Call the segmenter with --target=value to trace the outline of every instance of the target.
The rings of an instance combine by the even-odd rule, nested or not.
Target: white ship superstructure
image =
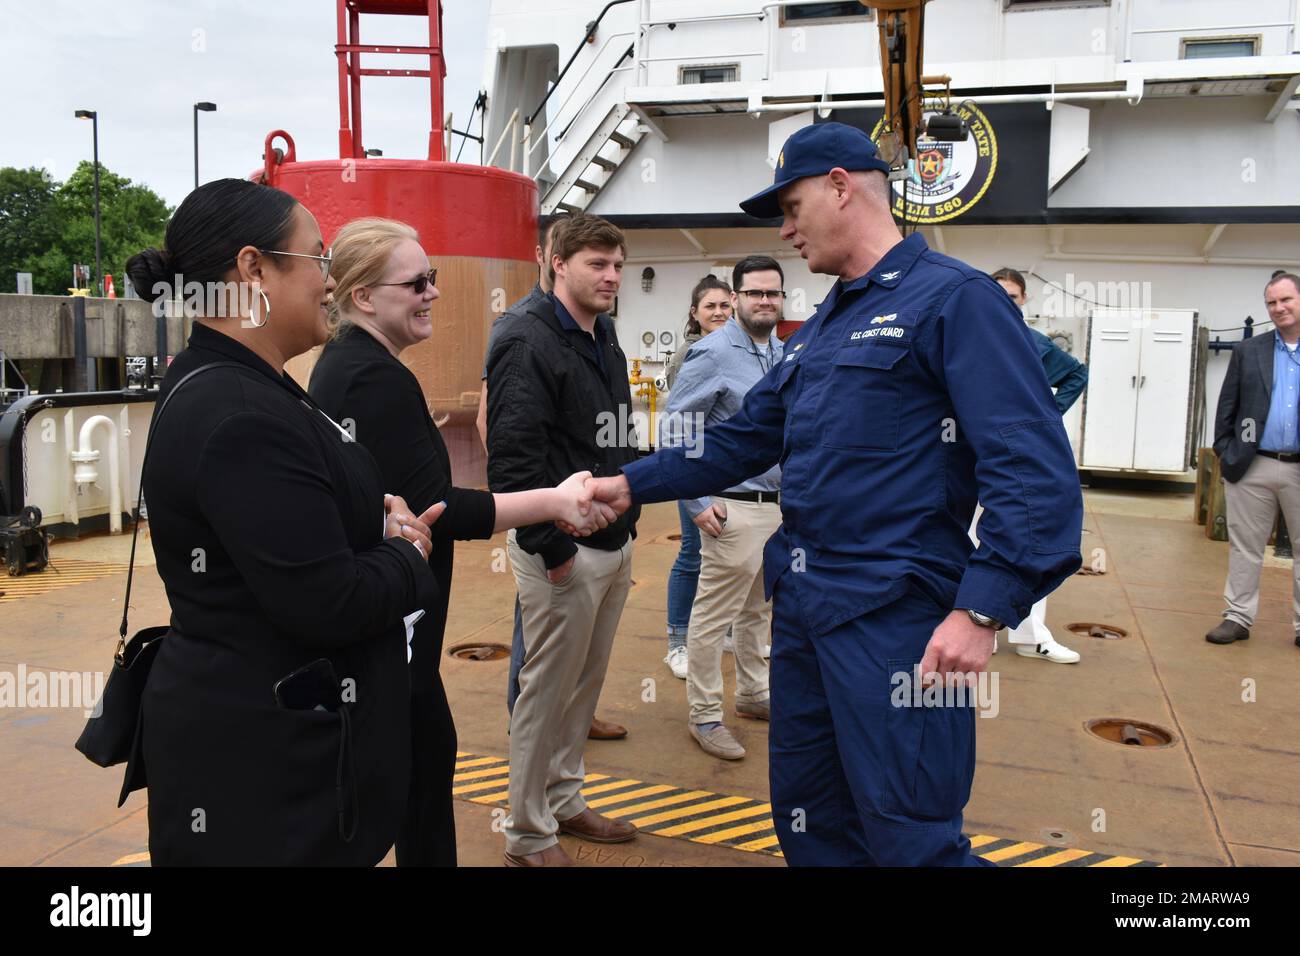
[[[938,145],[926,168],[926,198],[911,203],[907,213],[932,247],[988,270],[1012,265],[1029,279],[1028,320],[1093,366],[1089,396],[1066,421],[1082,466],[1176,473],[1181,456],[1206,443],[1227,355],[1196,339],[1238,341],[1248,315],[1267,330],[1262,291],[1273,270],[1300,267],[1300,3],[1295,0],[935,0],[925,8],[924,73],[951,77],[952,104],[972,125],[968,142]],[[622,346],[652,376],[680,342],[692,285],[707,271],[726,277],[737,259],[758,251],[776,256],[787,273],[787,319],[805,320],[833,281],[812,273],[779,240],[776,227],[746,218],[736,202],[769,184],[780,143],[802,125],[834,118],[874,131],[883,101],[878,32],[873,12],[861,4],[756,0],[627,0],[623,2],[491,0],[485,77],[489,162],[527,172],[540,182],[543,211],[585,209],[627,229],[630,255],[615,318]],[[1091,429],[1082,448],[1088,404],[1122,428]],[[1141,450],[1170,429],[1185,437],[1144,458]]]

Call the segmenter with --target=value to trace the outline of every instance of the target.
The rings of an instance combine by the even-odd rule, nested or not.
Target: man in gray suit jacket
[[[1275,330],[1242,341],[1234,348],[1220,394],[1216,417],[1214,451],[1219,457],[1225,484],[1229,541],[1229,571],[1224,594],[1226,605],[1222,622],[1205,636],[1207,641],[1220,645],[1247,639],[1258,608],[1260,573],[1265,549],[1279,505],[1293,534],[1300,531],[1300,352],[1300,276],[1276,273],[1265,289],[1266,305]],[[1300,648],[1300,561],[1296,562],[1293,589],[1293,609],[1296,645]]]

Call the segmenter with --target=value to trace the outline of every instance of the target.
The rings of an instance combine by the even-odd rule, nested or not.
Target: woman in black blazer
[[[328,336],[329,259],[313,216],[286,193],[242,179],[208,183],[187,196],[168,225],[164,248],[134,255],[127,268],[135,288],[156,300],[180,291],[197,314],[189,346],[174,359],[161,387],[165,397],[185,374],[217,362],[231,364],[196,376],[179,390],[156,427],[143,480],[157,564],[173,613],[144,692],[132,769],[147,771],[150,852],[153,864],[376,864],[393,844],[406,796],[409,767],[405,616],[435,601],[437,585],[426,560],[433,509],[417,520],[400,499],[390,499],[371,454],[345,436],[283,371],[284,362]],[[289,678],[307,665],[308,677]]]
[[[558,488],[501,494],[452,487],[449,455],[415,376],[398,358],[404,349],[432,335],[430,305],[438,296],[431,268],[414,229],[403,223],[374,218],[353,221],[340,230],[332,246],[337,280],[335,308],[340,325],[312,371],[309,390],[322,409],[354,431],[355,440],[372,452],[389,487],[418,510],[445,501],[447,510],[432,531],[431,567],[439,587],[414,631],[411,665],[412,771],[409,804],[396,846],[398,866],[453,866],[457,863],[451,789],[457,746],[455,727],[439,672],[452,575],[454,540],[485,539],[497,531],[552,519],[587,529],[605,526],[606,516],[597,508],[585,519],[579,511],[591,501],[581,490],[585,473],[573,476]]]

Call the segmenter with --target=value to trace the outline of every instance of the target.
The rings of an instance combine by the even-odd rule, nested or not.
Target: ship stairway
[[[585,210],[624,163],[647,132],[639,116],[630,105],[621,102],[614,105],[573,159],[544,194],[540,204],[543,216],[561,210],[576,214]]]

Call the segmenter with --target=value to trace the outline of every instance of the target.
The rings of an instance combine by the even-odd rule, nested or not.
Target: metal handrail
[[[645,38],[643,51],[637,60],[638,69],[643,63],[690,59],[713,59],[715,55],[704,55],[656,57],[647,56],[651,28],[689,23],[721,22],[732,20],[756,20],[767,26],[767,48],[762,51],[728,54],[728,58],[733,56],[760,57],[764,59],[763,80],[768,79],[773,52],[772,45],[776,30],[779,25],[779,18],[770,15],[778,8],[809,5],[817,0],[767,0],[755,14],[751,12],[668,18],[659,20],[648,18],[641,21],[639,28]]]
[[[582,40],[554,81],[539,105],[527,118],[526,125],[531,126],[546,104],[582,50],[590,41],[606,13],[614,6],[631,1],[632,0],[610,0],[601,11],[597,18],[589,24]]]
[[[1244,30],[1286,27],[1295,27],[1294,22],[1277,22],[1233,24],[1221,25],[1136,28],[1129,31],[1134,35],[1141,34],[1176,33],[1208,31],[1222,33]]]
[[[537,134],[539,138],[526,151],[529,156],[545,141],[545,135],[562,115],[574,97],[581,88],[583,83],[611,41],[620,37],[631,37],[633,33],[625,32],[610,35],[592,59],[583,75],[573,86],[572,90],[542,130]],[[628,56],[625,51],[597,89],[583,106],[578,111],[574,118],[581,114],[608,81],[609,77],[620,69],[618,65]],[[532,120],[527,120],[524,125],[528,132],[526,139],[531,141],[533,135],[531,131]],[[562,138],[563,134],[556,138]],[[571,120],[569,126],[573,125]]]
[[[781,7],[806,5],[814,0],[768,0],[757,13],[737,13],[669,18],[658,20],[647,16],[639,21],[637,34],[621,33],[612,35],[606,39],[564,101],[541,131],[534,135],[531,127],[572,66],[585,45],[589,43],[607,12],[614,6],[631,0],[611,0],[588,27],[581,42],[558,75],[537,107],[524,122],[524,168],[526,172],[530,159],[543,143],[548,142],[547,134],[563,114],[612,40],[625,36],[648,37],[650,28],[671,24],[753,19],[775,24],[777,18],[771,17],[771,12]],[[709,55],[650,58],[646,50],[637,55],[635,42],[619,59],[614,66],[556,137],[557,141],[562,139],[604,89],[614,73],[627,69],[639,69],[643,63],[671,60],[713,58]],[[771,56],[771,49],[738,54],[745,57],[761,57],[765,59],[765,79]],[[620,66],[630,53],[635,61],[630,68]]]
[[[625,32],[610,35],[592,58],[583,74],[574,85],[568,96],[542,130],[535,134],[531,131],[533,124],[572,66],[584,47],[589,43],[607,12],[614,6],[631,0],[610,0],[588,27],[582,40],[558,75],[537,107],[524,121],[524,165],[525,171],[531,158],[547,140],[547,135],[554,124],[559,120],[610,43],[619,37],[636,36],[650,27],[672,23],[755,18],[761,21],[765,19],[767,6],[784,6],[781,0],[765,5],[764,10],[757,14],[724,14],[715,16],[689,17],[658,21],[649,18],[641,22],[636,33]],[[635,57],[635,42],[621,57],[557,137],[557,141],[562,139],[605,87],[614,73],[630,68],[639,68],[643,58],[638,58],[632,67],[620,66],[630,53]],[[766,53],[746,54],[762,56]]]
[[[615,65],[592,93],[588,99],[559,134],[557,134],[557,141],[562,140],[573,126],[595,100],[615,73],[634,68],[635,64],[626,67],[620,66],[629,55],[633,55],[634,48],[630,46],[619,59]]]
[[[559,133],[556,138],[557,143],[564,138],[572,127],[582,116],[595,100],[615,73],[633,69],[633,65],[614,67],[583,105],[578,110],[564,130]],[[537,141],[532,143],[532,134],[529,128],[525,126],[524,135],[524,144],[525,152],[522,171],[536,180],[542,175],[543,170],[539,169],[536,174],[528,174],[527,166],[532,154],[547,140],[544,134],[551,128],[549,122]],[[627,53],[618,62],[622,62]]]
[[[582,87],[583,83],[612,41],[622,37],[631,37],[635,36],[634,32],[623,32],[609,35],[592,59],[583,74],[575,83],[571,91],[564,101],[556,110],[556,116],[561,115],[577,93]],[[615,64],[615,68],[627,56],[626,51]],[[634,44],[628,49],[634,49]]]
[[[501,133],[497,141],[489,155],[484,165],[489,166],[493,165],[496,157],[508,134],[514,131],[519,115],[519,109],[516,107],[504,125]]]
[[[654,57],[644,56],[639,61],[643,63],[658,62],[680,62],[694,59],[699,60],[727,61],[743,57],[763,57],[767,55],[767,50],[747,51],[728,52],[721,54],[714,52],[703,54],[675,54],[667,56]]]

